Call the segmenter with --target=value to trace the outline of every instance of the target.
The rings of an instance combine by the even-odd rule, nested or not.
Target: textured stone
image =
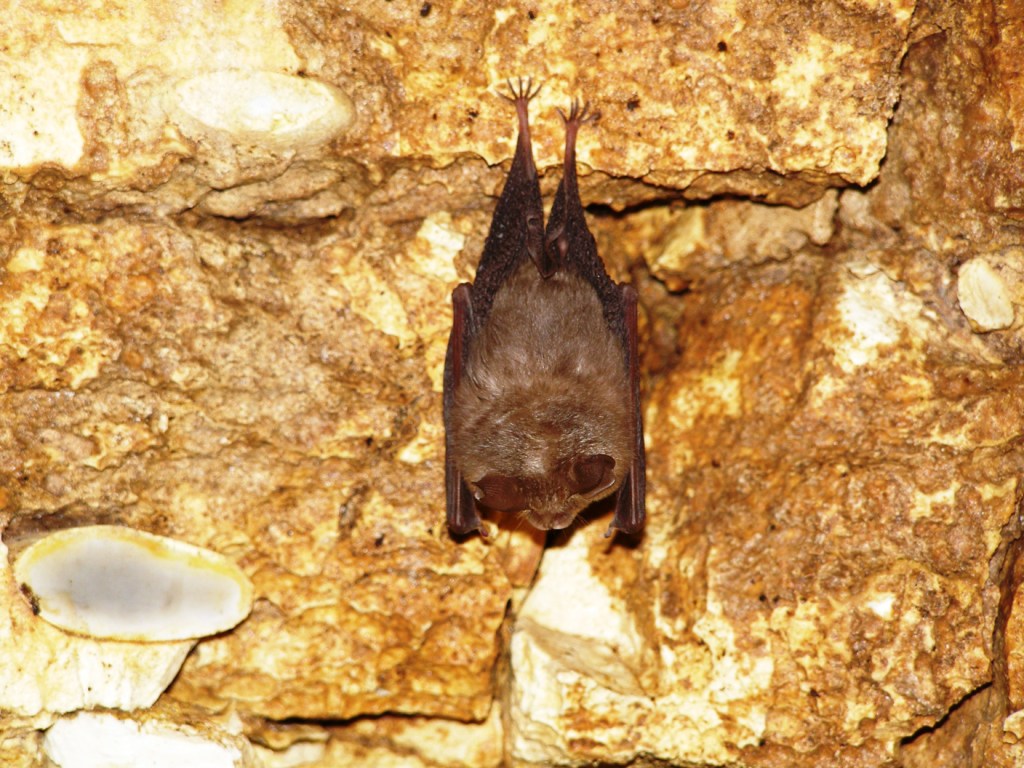
[[[580,138],[580,161],[605,173],[704,196],[732,192],[760,195],[777,202],[812,202],[824,185],[865,184],[875,177],[886,147],[886,126],[897,98],[897,68],[906,43],[913,2],[883,2],[870,9],[831,2],[785,17],[786,2],[718,2],[702,7],[700,24],[690,24],[684,9],[624,6],[613,11],[595,4],[511,3],[478,14],[472,5],[395,4],[344,9],[330,2],[267,4],[258,0],[183,10],[162,0],[142,3],[104,3],[78,13],[36,2],[18,4],[0,23],[0,33],[13,41],[1,59],[3,120],[10,128],[0,151],[0,167],[12,172],[0,192],[10,208],[39,205],[56,196],[72,209],[94,211],[132,209],[169,213],[193,208],[218,215],[316,219],[350,210],[374,195],[370,177],[380,177],[393,159],[449,163],[472,153],[494,163],[510,156],[509,116],[493,93],[509,76],[532,75],[546,83],[536,103],[536,147],[542,168],[560,163],[561,127],[554,110],[580,94],[600,106],[604,116],[600,141],[594,131]],[[595,178],[590,198],[617,206],[630,196]],[[616,71],[632,73],[626,81],[606,76]]]
[[[11,550],[49,530],[88,524],[126,525],[214,549],[239,563],[255,585],[255,611],[237,629],[198,644],[156,709],[131,716],[220,729],[268,765],[720,764],[753,768],[1019,765],[1022,721],[1020,570],[1022,287],[1021,12],[1012,2],[638,3],[375,3],[348,8],[333,2],[97,3],[59,6],[41,1],[14,4],[0,20],[0,534]],[[492,516],[493,541],[453,541],[444,529],[440,392],[452,288],[472,276],[514,140],[514,109],[497,94],[518,75],[544,83],[530,110],[543,191],[550,202],[564,146],[559,109],[580,96],[603,113],[579,138],[581,189],[593,230],[613,276],[639,288],[648,455],[649,527],[638,541],[605,540],[603,511],[549,541]],[[124,643],[116,650],[64,634],[35,618],[8,571],[0,603],[0,645],[33,650],[0,684],[0,748],[12,766],[43,765],[40,729],[79,707],[145,708],[186,654]]]
[[[1024,560],[1021,556],[1021,546],[1016,542],[1011,548],[1003,582],[1002,631],[997,635],[1001,640],[997,668],[1002,674],[996,678],[997,691],[1001,696],[990,695],[997,707],[1002,705],[1003,728],[1004,734],[1001,740],[1014,744],[1016,753],[1024,748],[1024,590],[1020,589],[1024,581]],[[993,732],[998,720],[993,718]]]
[[[60,768],[104,768],[121,765],[146,765],[155,768],[175,768],[184,764],[194,768],[255,768],[259,767],[248,741],[208,726],[199,728],[183,723],[170,721],[146,714],[139,720],[107,713],[82,712],[59,720],[48,729],[42,745],[46,755]]]
[[[828,192],[817,201],[799,209],[782,206],[755,205],[734,200],[724,200],[671,212],[668,221],[659,222],[658,245],[650,265],[651,274],[675,290],[680,290],[709,271],[735,265],[755,265],[770,260],[782,261],[801,251],[807,244],[826,245],[834,234],[833,220],[837,209],[837,193]]]
[[[42,768],[45,758],[40,745],[43,736],[37,731],[22,727],[12,727],[8,720],[0,728],[0,754],[4,755],[5,767],[14,768]]]
[[[497,768],[503,764],[502,723],[501,708],[495,705],[482,723],[468,723],[429,717],[389,716],[359,719],[345,724],[281,723],[270,721],[251,721],[245,731],[265,768],[289,768],[296,765],[325,768],[341,765],[405,766],[415,768],[441,765],[456,768]]]
[[[244,629],[209,642],[178,681],[175,694],[206,698],[226,689],[265,716],[344,717],[391,710],[481,718],[490,706],[497,632],[511,588],[498,563],[482,561],[488,549],[479,543],[459,547],[447,539],[435,505],[421,505],[437,486],[436,470],[424,462],[442,441],[437,421],[424,423],[408,403],[440,379],[445,321],[380,299],[437,290],[431,258],[452,258],[437,230],[407,232],[410,248],[423,248],[423,270],[389,277],[375,270],[371,241],[330,241],[307,257],[304,246],[281,239],[258,257],[244,241],[205,234],[195,238],[177,228],[127,225],[105,235],[77,226],[35,229],[15,251],[48,250],[46,265],[8,282],[1,300],[25,309],[9,316],[6,337],[5,466],[25,478],[8,504],[42,517],[61,508],[67,525],[103,520],[150,530],[233,554],[253,580],[259,601]],[[433,376],[423,370],[422,337],[434,340]],[[58,271],[70,287],[65,291],[51,281]],[[23,302],[37,291],[46,299]]]

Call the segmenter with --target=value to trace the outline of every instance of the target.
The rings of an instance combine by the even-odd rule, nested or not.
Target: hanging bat
[[[567,117],[559,110],[566,127],[564,170],[546,229],[528,122],[528,103],[537,93],[530,80],[509,85],[518,116],[519,130],[513,163],[493,216],[474,283],[463,283],[453,291],[453,325],[447,350],[444,375],[447,522],[452,534],[486,533],[479,509],[522,513],[527,521],[541,530],[566,528],[591,503],[617,492],[616,512],[606,536],[616,529],[631,534],[642,529],[645,519],[645,458],[640,406],[637,346],[637,296],[633,287],[614,283],[607,274],[585,221],[577,184],[574,144],[580,127],[593,119],[575,100]]]

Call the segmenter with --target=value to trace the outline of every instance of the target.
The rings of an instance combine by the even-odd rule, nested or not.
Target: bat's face
[[[470,483],[471,490],[478,503],[485,508],[507,512],[521,512],[530,524],[541,530],[564,529],[591,503],[614,492],[621,483],[620,473],[616,473],[617,460],[606,454],[587,454],[573,457],[546,474],[536,476],[516,477],[494,473],[487,474],[476,483]]]
[[[546,349],[561,350],[550,362],[538,367],[536,354],[528,358],[528,349],[516,350],[504,336],[495,355],[471,356],[472,365],[456,395],[451,421],[452,449],[466,485],[479,508],[521,514],[531,525],[543,530],[567,528],[585,507],[617,490],[628,473],[633,454],[626,377],[614,348],[594,342],[580,343],[578,338],[546,342]],[[514,364],[525,357],[534,361],[530,366]]]
[[[453,450],[467,486],[478,508],[521,514],[532,526],[543,530],[567,528],[586,506],[618,490],[628,472],[633,455],[627,398],[622,393],[624,374],[608,364],[605,368],[593,367],[599,373],[578,379],[573,375],[557,376],[553,374],[518,376],[510,368],[493,378],[493,387],[483,386],[484,378],[464,377],[453,413]],[[585,354],[562,364],[571,374],[592,360]],[[569,343],[560,346],[575,350]]]

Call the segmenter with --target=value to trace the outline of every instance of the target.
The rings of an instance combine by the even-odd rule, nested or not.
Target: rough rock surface
[[[1024,232],[1024,90],[1019,65],[1024,16],[1013,2],[638,3],[371,3],[302,1],[38,3],[16,3],[0,19],[0,644],[24,655],[0,679],[0,754],[17,767],[45,765],[43,729],[73,710],[108,706],[186,733],[208,729],[268,766],[690,764],[744,766],[1007,766],[1020,764],[1024,724],[1024,614],[1020,477],[1024,471]],[[550,200],[563,150],[559,108],[581,95],[603,112],[580,136],[581,189],[599,247],[616,279],[631,279],[641,295],[650,526],[637,541],[605,541],[600,513],[547,543],[503,520],[493,542],[451,540],[443,525],[441,377],[453,286],[472,277],[514,139],[513,109],[494,94],[520,74],[545,83],[531,110],[542,187]],[[8,555],[43,531],[95,523],[127,525],[208,547],[236,561],[253,581],[257,604],[243,625],[194,647],[170,689],[152,706],[190,646],[86,641],[42,624],[12,579]]]

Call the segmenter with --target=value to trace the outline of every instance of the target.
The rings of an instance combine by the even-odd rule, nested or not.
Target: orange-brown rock
[[[245,765],[497,765],[1008,766],[1020,763],[1024,681],[1020,548],[1024,418],[1024,268],[1021,50],[1024,15],[1012,2],[637,3],[557,2],[336,4],[332,2],[118,3],[17,3],[0,18],[0,545],[0,647],[27,650],[0,686],[0,752],[19,768],[45,765],[46,727],[75,742],[75,710],[105,707],[129,740],[135,724],[214,737]],[[543,193],[555,191],[564,136],[556,109],[581,96],[603,113],[579,138],[580,184],[596,239],[615,279],[633,281],[640,295],[650,523],[637,541],[605,540],[602,511],[547,541],[495,518],[493,541],[454,541],[444,528],[442,374],[453,287],[472,277],[514,140],[514,111],[497,93],[518,75],[544,83],[531,111]],[[11,559],[42,532],[93,524],[129,526],[212,549],[238,564],[254,585],[254,611],[241,625],[194,647],[87,640],[44,624],[12,577]]]

